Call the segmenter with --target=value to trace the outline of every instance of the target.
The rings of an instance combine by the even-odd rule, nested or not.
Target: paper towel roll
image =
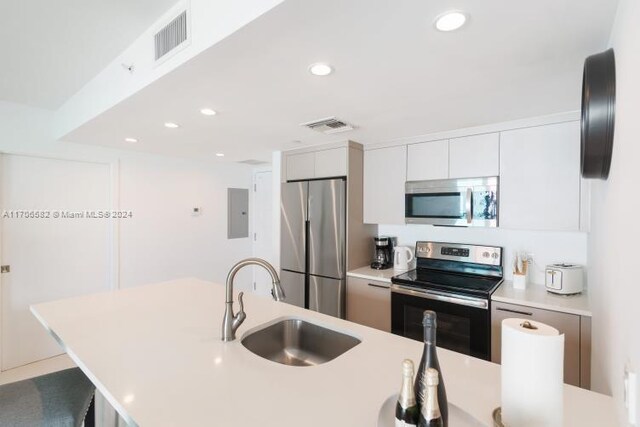
[[[561,426],[563,421],[563,381],[564,337],[558,330],[542,323],[524,319],[513,318],[502,320],[502,420],[506,427],[550,427]]]

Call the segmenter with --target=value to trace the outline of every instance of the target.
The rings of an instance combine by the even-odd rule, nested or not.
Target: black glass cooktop
[[[487,297],[493,293],[502,281],[502,278],[496,277],[489,277],[445,272],[423,268],[419,268],[393,277],[391,282],[412,286],[451,292],[483,296]]]

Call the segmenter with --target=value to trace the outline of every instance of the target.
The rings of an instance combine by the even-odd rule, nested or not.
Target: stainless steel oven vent
[[[155,34],[154,38],[155,46],[155,61],[159,60],[189,39],[188,38],[187,17],[187,11],[185,10]]]
[[[327,134],[331,134],[343,132],[352,130],[355,128],[353,126],[341,120],[334,117],[331,117],[313,121],[306,123],[301,124],[310,129]]]

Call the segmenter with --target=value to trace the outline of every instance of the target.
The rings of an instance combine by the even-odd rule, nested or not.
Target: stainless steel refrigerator
[[[281,281],[286,296],[285,301],[295,305],[338,317],[344,318],[345,314],[346,262],[346,182],[343,178],[283,183],[281,194]]]

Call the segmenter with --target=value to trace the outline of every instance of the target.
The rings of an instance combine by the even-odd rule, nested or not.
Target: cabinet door
[[[390,284],[385,282],[373,281],[357,278],[347,277],[347,320],[384,331],[391,332],[391,303]]]
[[[449,142],[449,178],[465,178],[495,176],[499,175],[499,133],[492,133],[451,139]]]
[[[315,153],[292,154],[287,156],[286,163],[287,180],[311,179],[315,177]]]
[[[520,318],[529,319],[543,323],[558,329],[559,332],[565,335],[564,361],[564,382],[572,385],[580,386],[580,316],[552,311],[511,304],[503,303],[494,301],[492,304],[492,311],[491,315],[492,327],[491,333],[492,339],[492,351],[491,360],[496,363],[501,363],[501,326],[502,320],[509,318]]]
[[[506,228],[533,230],[579,230],[580,220],[580,134],[578,121],[502,132],[500,142],[500,226]]]
[[[448,140],[442,140],[416,144],[408,145],[407,166],[407,181],[426,180],[447,179],[449,175],[449,145]]]
[[[375,224],[404,224],[404,195],[406,176],[406,145],[393,147],[364,151],[364,188],[363,213],[364,223]]]
[[[319,151],[315,153],[315,178],[336,177],[347,176],[347,148],[345,147],[339,148]]]

